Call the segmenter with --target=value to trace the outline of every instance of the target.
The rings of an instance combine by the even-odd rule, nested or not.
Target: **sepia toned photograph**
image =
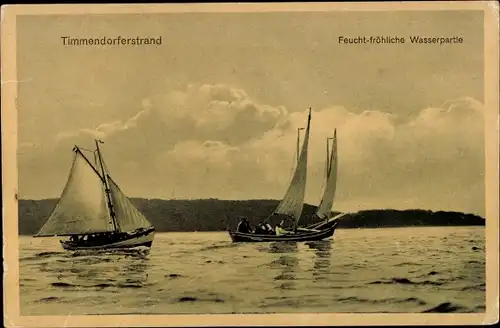
[[[11,327],[190,325],[317,324],[324,325],[372,323],[498,323],[498,40],[497,3],[479,2],[467,4],[414,3],[403,10],[396,4],[300,4],[69,5],[2,7],[2,145],[5,325]]]

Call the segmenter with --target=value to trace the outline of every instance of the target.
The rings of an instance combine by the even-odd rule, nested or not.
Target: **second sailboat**
[[[229,230],[229,234],[233,242],[258,242],[281,241],[312,241],[324,239],[332,236],[336,227],[336,223],[324,229],[301,229],[298,224],[303,210],[307,176],[308,148],[309,144],[311,113],[310,108],[308,118],[304,139],[301,150],[299,154],[295,171],[287,191],[284,197],[270,216],[264,221],[276,221],[280,222],[278,227],[279,231],[277,234],[267,233],[259,233],[235,231]],[[288,222],[289,229],[285,228],[286,222]]]

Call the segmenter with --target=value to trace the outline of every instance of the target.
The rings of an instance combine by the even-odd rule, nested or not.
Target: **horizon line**
[[[371,211],[423,211],[436,213],[437,212],[449,212],[460,213],[468,215],[474,215],[486,220],[486,217],[480,214],[471,212],[466,212],[458,210],[435,210],[427,208],[415,208],[397,209],[388,207],[386,208],[376,208],[362,209],[354,211],[339,211],[332,208],[331,212],[344,213],[355,213]],[[234,199],[210,198],[172,198],[168,199],[162,198],[133,197],[128,197],[131,199],[153,200],[166,201],[205,201],[209,200],[242,202],[247,201],[274,201],[279,202],[279,199],[266,198],[256,199]],[[57,200],[61,197],[54,197],[52,198],[43,198],[39,199],[29,198],[18,198],[17,201],[42,201]],[[304,202],[304,205],[308,205],[310,206],[317,207],[320,205],[315,205]]]

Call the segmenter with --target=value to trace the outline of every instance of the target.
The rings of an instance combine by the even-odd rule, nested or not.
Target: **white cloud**
[[[156,118],[164,122],[166,126],[171,128],[182,127],[186,129],[197,129],[189,132],[197,134],[200,139],[212,139],[217,138],[227,140],[231,142],[240,142],[255,137],[272,128],[282,119],[288,115],[287,111],[283,106],[275,107],[261,104],[254,100],[243,90],[220,84],[205,84],[201,85],[190,85],[183,90],[172,90],[164,94],[153,96],[143,101],[154,111]],[[185,138],[193,137],[186,134]]]
[[[116,175],[126,183],[127,190],[142,190],[135,196],[154,197],[169,197],[173,187],[179,197],[193,198],[204,197],[237,198],[279,198],[283,196],[293,168],[296,148],[297,128],[305,127],[308,111],[290,112],[285,108],[261,104],[252,98],[243,90],[220,84],[189,85],[185,90],[176,90],[144,99],[140,110],[130,118],[102,124],[96,128],[56,134],[64,147],[85,137],[112,138],[105,146],[108,165]],[[368,207],[389,208],[424,208],[457,210],[484,213],[483,168],[484,164],[483,119],[483,105],[472,98],[463,98],[447,101],[440,107],[422,109],[416,116],[404,118],[380,111],[367,111],[356,114],[341,106],[332,106],[321,109],[314,108],[312,114],[306,201],[318,204],[324,175],[326,139],[337,129],[339,162],[339,178],[335,208],[342,210],[354,210]],[[20,160],[36,160],[32,155]],[[44,151],[38,151],[36,156],[43,156]]]
[[[69,132],[62,132],[57,134],[55,139],[58,141],[83,135],[84,136],[86,135],[92,138],[104,140],[104,139],[113,135],[119,132],[129,130],[137,127],[137,122],[141,117],[149,112],[147,108],[140,111],[133,116],[125,120],[119,120],[107,123],[103,123],[94,129],[87,128]]]
[[[188,164],[206,164],[207,162],[213,164],[227,166],[227,167],[231,166],[231,162],[229,159],[230,153],[240,150],[236,147],[231,147],[226,145],[219,141],[207,141],[203,142],[193,141],[184,141],[175,145],[173,149],[167,153],[170,158],[177,161],[181,165]]]

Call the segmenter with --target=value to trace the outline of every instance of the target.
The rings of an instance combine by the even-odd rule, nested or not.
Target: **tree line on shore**
[[[251,224],[254,225],[268,217],[278,204],[279,200],[225,200],[211,199],[189,200],[169,200],[132,198],[132,201],[138,208],[156,228],[158,232],[223,231],[228,227],[235,228],[241,217],[245,216],[249,218]],[[338,228],[372,228],[418,226],[465,226],[470,225],[481,226],[485,224],[485,219],[477,215],[450,211],[435,211],[416,209],[402,210],[384,209],[362,210],[343,217],[339,224]],[[34,235],[46,221],[57,202],[57,199],[45,199],[43,200],[19,200],[19,234],[24,235]],[[306,225],[316,222],[311,218],[317,206],[305,204],[300,224]]]

